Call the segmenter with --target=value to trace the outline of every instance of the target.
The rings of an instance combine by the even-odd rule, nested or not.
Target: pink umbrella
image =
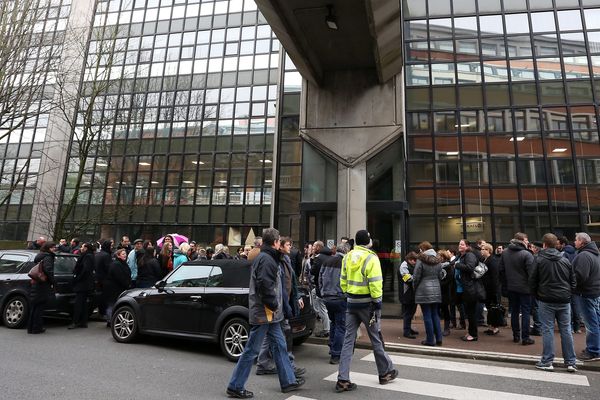
[[[162,237],[157,240],[157,246],[161,248],[162,248],[163,243],[166,236],[170,236],[173,238],[174,244],[178,248],[182,243],[187,242],[189,242],[189,240],[186,236],[176,233],[171,233],[173,234],[169,234]]]

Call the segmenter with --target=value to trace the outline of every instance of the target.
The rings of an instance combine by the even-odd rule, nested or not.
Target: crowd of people
[[[131,288],[149,288],[185,262],[200,259],[247,259],[258,253],[252,249],[259,249],[262,243],[261,237],[255,237],[254,246],[243,246],[234,256],[230,255],[229,247],[217,243],[214,248],[197,246],[195,241],[177,243],[173,235],[167,235],[157,241],[135,239],[132,244],[128,236],[123,236],[118,244],[112,239],[102,240],[98,242],[83,242],[76,237],[68,241],[61,238],[57,244],[42,236],[29,244],[27,249],[41,251],[34,260],[35,265],[43,260],[43,271],[47,278],[44,282],[32,282],[31,297],[31,307],[28,323],[28,333],[35,334],[43,333],[43,311],[53,291],[54,281],[54,261],[56,253],[71,253],[79,256],[74,268],[73,289],[75,295],[73,319],[68,329],[87,328],[88,315],[87,304],[95,290],[101,293],[97,310],[106,320],[109,327],[112,315],[112,308],[120,293]]]

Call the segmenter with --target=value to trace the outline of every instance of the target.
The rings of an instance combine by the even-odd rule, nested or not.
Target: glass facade
[[[2,222],[0,230],[0,240],[25,240],[31,218],[35,189],[40,171],[40,164],[47,134],[51,106],[50,101],[54,93],[53,84],[55,80],[55,59],[60,53],[71,8],[71,0],[30,0],[22,3],[22,7],[33,7],[25,13],[29,18],[23,23],[24,29],[30,27],[32,31],[31,36],[27,35],[29,42],[21,47],[23,60],[23,73],[20,85],[29,88],[18,93],[10,91],[6,75],[9,71],[16,72],[21,65],[17,59],[3,60],[2,96],[0,100],[2,109],[0,120],[0,218]],[[10,16],[11,3],[7,3],[1,8],[6,14],[1,18],[0,23],[5,24]],[[4,50],[3,56],[17,57],[11,50]],[[15,114],[9,113],[10,108],[14,110]],[[20,104],[10,104],[16,101]]]
[[[203,243],[222,241],[231,245],[241,245],[252,229],[255,234],[269,224],[272,193],[273,147],[276,124],[276,106],[280,45],[252,0],[209,1],[191,0],[113,0],[98,2],[88,57],[99,61],[100,68],[111,68],[110,75],[120,82],[96,101],[97,122],[102,125],[101,145],[87,160],[83,188],[78,197],[78,204],[70,220],[75,225],[87,220],[99,220],[96,229],[87,233],[93,237],[128,234],[134,237],[152,237],[176,230]],[[111,65],[103,64],[105,57],[99,50],[103,48],[107,27],[116,27],[118,32],[111,55]],[[66,179],[65,200],[76,185],[77,149],[73,149]],[[85,71],[82,93],[95,84],[94,69]]]
[[[523,231],[537,239],[550,230],[573,238],[575,231],[590,230],[599,221],[600,191],[598,166],[600,149],[597,119],[600,90],[598,69],[600,65],[600,10],[598,1],[433,0],[409,0],[403,2],[404,27],[407,162],[406,181],[409,206],[408,229],[411,246],[425,239],[440,245],[455,244],[462,236],[472,240],[482,238],[494,242],[507,242],[516,231]]]

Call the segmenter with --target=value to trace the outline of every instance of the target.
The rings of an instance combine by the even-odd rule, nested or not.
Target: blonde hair
[[[179,246],[181,253],[186,254],[190,248],[190,246],[186,241]]]
[[[492,245],[488,243],[485,243],[481,245],[481,250],[486,250],[491,254],[493,254],[493,247]]]

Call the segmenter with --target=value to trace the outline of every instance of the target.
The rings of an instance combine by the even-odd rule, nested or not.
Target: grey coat
[[[442,273],[442,260],[433,249],[431,249],[419,254],[413,276],[413,284],[415,291],[415,303],[420,304],[433,304],[442,302],[442,294],[440,281]]]
[[[278,323],[284,319],[283,307],[281,267],[279,267],[280,259],[280,253],[271,247],[262,245],[260,253],[253,259],[249,287],[249,323],[252,325],[262,325],[270,323]],[[267,309],[273,312],[272,319],[269,321],[267,314]]]

